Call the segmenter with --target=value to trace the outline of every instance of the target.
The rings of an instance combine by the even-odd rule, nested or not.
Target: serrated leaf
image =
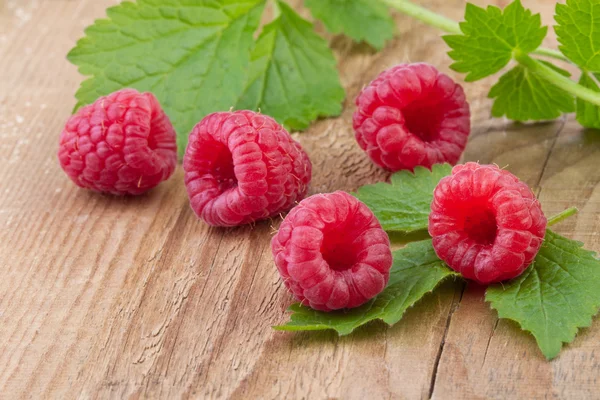
[[[291,320],[286,324],[273,329],[291,331],[321,330],[332,329],[342,335],[349,334],[358,327],[376,319],[380,319],[391,325],[397,323],[402,317],[407,309],[411,307],[426,294],[435,289],[439,283],[451,276],[459,276],[449,268],[436,256],[431,240],[410,243],[405,248],[394,252],[394,259],[389,282],[385,290],[374,299],[360,307],[346,311],[326,312],[317,311],[299,304],[295,304],[290,307]]]
[[[281,13],[276,20],[266,26],[260,36],[252,53],[251,59],[250,78],[246,88],[236,107],[240,109],[259,109],[264,113],[271,116],[290,129],[304,129],[314,120],[321,116],[330,116],[339,115],[345,95],[344,90],[341,86],[334,57],[325,40],[315,33],[311,24],[303,19],[285,3],[277,2]]]
[[[445,176],[450,175],[452,168],[449,164],[435,164],[431,170],[423,167],[416,167],[413,173],[406,171],[401,171],[392,175],[390,184],[381,182],[359,188],[355,196],[369,207],[379,220],[384,230],[408,233],[427,228],[431,203],[433,199],[433,191],[441,179]]]
[[[600,129],[600,107],[577,97],[577,106],[576,119],[583,127]],[[594,79],[587,72],[583,72],[579,80],[579,84],[600,93],[600,88]],[[600,80],[599,74],[595,77]]]
[[[385,5],[379,1],[367,0],[305,0],[305,5],[310,9],[313,16],[322,21],[329,32],[336,34],[343,33],[358,42],[364,41],[379,49],[383,48],[385,42],[393,37],[395,25],[393,20]]]
[[[557,356],[564,343],[570,343],[575,337],[579,328],[590,326],[594,316],[600,308],[600,262],[593,252],[582,249],[582,244],[547,230],[545,241],[533,264],[519,277],[506,284],[490,286],[486,293],[486,298],[497,311],[500,318],[506,318],[516,321],[523,329],[532,333],[546,358],[551,359]]]
[[[557,3],[556,8],[555,20],[558,24],[555,28],[558,40],[562,44],[559,47],[562,53],[575,63],[587,71],[591,71],[600,72],[600,3],[596,0],[567,0],[565,4]]]
[[[518,65],[504,74],[491,89],[488,96],[495,99],[492,109],[492,116],[497,117],[505,116],[510,119],[520,121],[530,121],[549,120],[557,118],[564,113],[575,111],[575,100],[572,95],[558,88],[521,65]],[[552,66],[552,68],[563,74],[568,72]]]
[[[517,51],[528,53],[539,47],[547,32],[547,27],[542,27],[539,14],[532,15],[531,11],[524,8],[519,0],[516,0],[503,10],[493,6],[488,6],[485,10],[468,2],[466,9],[465,21],[460,24],[462,35],[450,35],[444,36],[444,40],[453,49],[447,54],[456,61],[451,68],[459,72],[468,73],[465,79],[467,81],[474,81],[483,78],[499,71],[512,59],[513,52]]]
[[[234,106],[246,82],[250,51],[254,43],[253,34],[258,27],[265,0],[167,0],[139,0],[135,3],[124,2],[107,10],[108,19],[99,20],[85,30],[86,34],[68,54],[68,59],[77,66],[82,74],[92,76],[82,84],[76,95],[80,105],[94,102],[98,97],[125,87],[131,87],[143,91],[151,91],[157,96],[177,131],[180,153],[184,150],[188,135],[194,125],[210,112],[227,109]]]

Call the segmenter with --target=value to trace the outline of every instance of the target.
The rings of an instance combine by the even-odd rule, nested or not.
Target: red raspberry
[[[300,144],[293,140],[287,131],[272,118],[251,111],[217,112],[208,116],[195,126],[190,136],[184,159],[185,181],[192,208],[198,216],[212,226],[234,226],[248,223],[273,216],[289,209],[306,195],[311,177],[312,164]]]
[[[405,169],[412,170],[417,166],[431,167],[435,163],[456,163],[464,150],[470,130],[470,111],[462,87],[451,80],[447,75],[440,73],[432,66],[422,63],[402,64],[383,72],[360,93],[356,100],[357,109],[353,117],[353,124],[356,138],[360,146],[377,165],[395,171]]]
[[[442,179],[435,189],[429,220],[429,232],[433,239],[433,245],[438,256],[453,269],[469,279],[485,284],[518,277],[532,262],[539,250],[544,238],[547,220],[543,213],[539,202],[527,185],[510,173],[492,165],[481,165],[471,162],[453,168],[451,175]]]
[[[287,288],[303,303],[307,303],[314,309],[329,311],[338,309],[358,307],[381,292],[387,284],[392,263],[392,256],[388,236],[382,229],[379,222],[367,206],[345,192],[338,191],[330,194],[318,194],[305,199],[289,213],[272,240],[272,250],[277,267]]]
[[[60,144],[58,155],[61,166],[67,174],[78,186],[96,191],[121,195],[137,195],[153,188],[171,176],[177,165],[177,151],[175,131],[154,95],[150,93],[140,93],[132,89],[124,89],[98,99],[95,103],[83,107],[75,115],[71,116],[60,136]]]

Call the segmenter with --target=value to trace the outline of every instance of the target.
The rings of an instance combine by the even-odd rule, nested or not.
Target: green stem
[[[551,226],[556,224],[577,213],[578,209],[575,207],[571,207],[556,215],[548,219],[548,226]]]
[[[514,55],[516,61],[525,66],[531,71],[554,85],[575,96],[598,106],[600,106],[600,93],[580,85],[553,69],[526,54],[520,54],[518,53]]]
[[[568,62],[570,62],[570,60],[559,51],[557,50],[540,47],[534,51],[533,50],[533,54],[537,54],[536,55],[549,57]]]
[[[456,34],[462,34],[458,23],[452,20],[406,0],[381,0],[386,4],[402,13],[417,19],[427,24],[449,33]]]
[[[381,0],[390,7],[395,9],[400,12],[419,20],[429,25],[451,34],[461,34],[460,25],[455,21],[445,17],[413,3],[407,0]],[[532,53],[534,54],[553,58],[568,62],[569,61],[560,51],[540,47]]]

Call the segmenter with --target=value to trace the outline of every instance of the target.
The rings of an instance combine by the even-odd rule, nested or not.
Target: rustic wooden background
[[[120,198],[98,195],[76,188],[59,169],[56,155],[58,135],[73,106],[74,94],[82,77],[64,58],[86,26],[118,0],[0,0],[0,398],[179,398],[347,398],[351,399],[564,398],[598,398],[600,391],[600,324],[597,320],[552,362],[545,361],[532,338],[513,323],[499,319],[482,298],[483,288],[445,284],[418,304],[393,328],[375,322],[344,338],[332,333],[282,333],[269,328],[286,320],[286,308],[292,301],[279,280],[268,247],[273,228],[269,222],[228,230],[211,228],[196,219],[188,205],[180,168],[172,179],[140,198]],[[584,131],[570,118],[536,125],[520,125],[489,117],[491,103],[485,96],[494,78],[465,85],[473,113],[473,131],[464,159],[506,166],[535,189],[548,215],[573,205],[580,208],[580,214],[556,227],[558,231],[600,252],[600,132]],[[340,36],[330,37],[349,96],[342,117],[320,121],[298,136],[314,162],[313,192],[348,190],[386,178],[384,173],[372,165],[354,142],[351,126],[352,100],[360,88],[385,68],[401,62],[426,60],[457,79],[462,78],[448,69],[449,61],[438,31],[401,16],[396,16],[399,35],[380,54]],[[421,0],[423,4],[458,20],[462,16],[463,0]],[[545,23],[552,23],[554,0],[530,0],[523,3],[541,13]],[[557,46],[552,32],[545,45]]]

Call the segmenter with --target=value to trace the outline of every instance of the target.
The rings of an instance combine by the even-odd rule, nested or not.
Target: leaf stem
[[[445,32],[453,34],[461,34],[460,25],[455,21],[431,11],[408,0],[380,0],[385,4],[394,9],[423,22],[429,25],[437,28]],[[569,62],[568,58],[559,51],[541,47],[534,51],[533,54],[549,57]]]
[[[570,62],[570,60],[559,51],[557,50],[547,48],[539,47],[539,48],[532,52],[532,53],[540,56],[544,56],[549,57],[568,62]]]
[[[598,106],[600,106],[600,93],[578,84],[569,78],[564,76],[558,72],[526,54],[520,53],[516,53],[514,57],[516,61],[525,66],[530,70],[557,87],[581,99],[589,102]]]
[[[395,9],[407,15],[417,19],[427,24],[449,33],[460,34],[461,32],[459,25],[456,21],[452,20],[406,0],[381,0],[382,2]]]
[[[556,215],[555,215],[548,219],[548,221],[547,225],[550,226],[554,225],[577,213],[578,209],[575,207],[571,207],[567,209]]]

